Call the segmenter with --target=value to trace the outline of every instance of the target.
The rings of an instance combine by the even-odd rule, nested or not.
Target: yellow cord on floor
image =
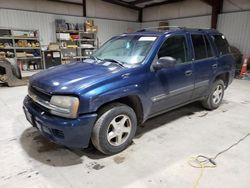
[[[216,163],[213,161],[211,161],[212,159],[206,157],[206,156],[199,155],[196,157],[191,157],[188,162],[189,165],[195,168],[199,168],[201,169],[200,172],[199,176],[196,179],[192,187],[193,188],[197,188],[199,184],[200,180],[203,175],[205,168],[214,168],[216,167]]]
[[[246,138],[250,136],[250,133],[247,133],[244,137],[240,138],[237,142],[233,143],[232,145],[216,154],[214,157],[210,158],[203,155],[199,155],[195,157],[190,158],[188,162],[189,165],[195,168],[200,168],[201,170],[199,175],[196,179],[194,183],[193,188],[197,188],[204,171],[205,168],[215,168],[217,165],[215,161],[217,158],[219,156],[224,153],[228,151],[232,148],[236,146],[241,142],[245,140]]]

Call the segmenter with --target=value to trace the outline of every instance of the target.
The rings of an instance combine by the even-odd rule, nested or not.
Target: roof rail
[[[176,26],[160,26],[156,27],[153,27],[143,28],[139,30],[135,31],[137,32],[141,32],[153,30],[162,31],[167,31],[171,29],[184,29],[184,27]]]
[[[164,31],[168,31],[172,29],[181,30],[196,30],[200,31],[207,30],[216,31],[216,29],[210,28],[190,28],[186,27],[174,26],[160,26],[156,27],[153,27],[143,28],[139,30],[135,31],[138,32],[142,32],[155,30],[153,31],[159,31],[163,32]]]

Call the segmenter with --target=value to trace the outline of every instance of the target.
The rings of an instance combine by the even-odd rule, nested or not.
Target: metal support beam
[[[138,20],[141,24],[143,21],[143,8],[141,8],[138,12]]]
[[[217,28],[218,16],[221,13],[223,5],[223,0],[200,0],[211,6],[212,8],[211,23],[211,28],[215,29]]]
[[[212,8],[212,13],[211,24],[211,28],[217,29],[218,15],[221,13],[223,5],[223,0],[212,0],[213,5]]]
[[[82,5],[83,13],[83,17],[87,17],[87,13],[86,10],[87,12],[86,7],[86,0],[82,0]]]

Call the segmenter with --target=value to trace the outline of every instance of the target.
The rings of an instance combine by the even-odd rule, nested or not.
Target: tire
[[[118,153],[127,148],[130,144],[136,132],[137,126],[137,120],[136,115],[132,108],[126,105],[119,103],[113,103],[108,105],[101,109],[98,113],[98,117],[93,129],[91,137],[91,140],[94,146],[101,152],[108,155],[114,154]]]
[[[204,100],[202,102],[203,107],[209,110],[213,110],[217,108],[221,105],[223,99],[225,87],[223,80],[219,79],[215,81],[212,86],[209,94],[207,98]]]

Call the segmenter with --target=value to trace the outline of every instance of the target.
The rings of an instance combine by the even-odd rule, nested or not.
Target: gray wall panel
[[[246,11],[244,12],[238,12],[221,14],[219,17],[218,24],[218,30],[224,34],[228,40],[230,44],[235,46],[239,48],[242,53],[245,54],[250,55],[250,11]]]
[[[184,18],[180,19],[173,19],[163,20],[167,22],[168,22],[170,26],[180,26],[184,27],[199,28],[209,28],[210,26],[210,20],[211,16],[201,16],[199,17]],[[154,21],[152,22],[144,22],[142,23],[142,27],[154,27],[159,25],[159,21]]]
[[[64,19],[69,22],[76,23],[80,22],[84,22],[85,18],[84,17],[70,16],[32,12],[25,11],[4,9],[0,9],[0,27],[5,27],[25,29],[38,29],[40,32],[40,36],[42,44],[46,45],[50,43],[48,42],[55,41],[55,28],[54,19]],[[224,33],[230,43],[231,44],[237,47],[245,54],[250,54],[250,11],[243,11],[245,12],[224,13],[219,16],[218,25],[218,30]],[[111,37],[128,31],[128,29],[132,30],[136,30],[142,27],[147,27],[158,26],[159,21],[148,22],[140,23],[136,22],[120,21],[101,19],[93,19],[98,27],[98,36],[101,44],[102,44]],[[199,16],[201,17],[196,17],[177,19],[169,19],[168,21],[170,25],[174,25],[190,27],[202,28],[206,28],[210,27],[210,16]]]
[[[56,41],[55,30],[55,19],[64,19],[68,22],[73,23],[83,23],[86,18],[82,17],[72,16],[68,16],[52,14],[41,13],[16,10],[4,9],[0,9],[0,27],[16,28],[23,29],[35,29],[39,30],[40,34],[41,44],[43,45],[47,45],[51,42]],[[132,30],[136,30],[140,28],[140,23],[134,22],[123,21],[119,21],[100,19],[93,19],[95,23],[98,27],[98,37],[102,45],[107,39],[108,39],[112,36],[127,32],[128,28]]]

